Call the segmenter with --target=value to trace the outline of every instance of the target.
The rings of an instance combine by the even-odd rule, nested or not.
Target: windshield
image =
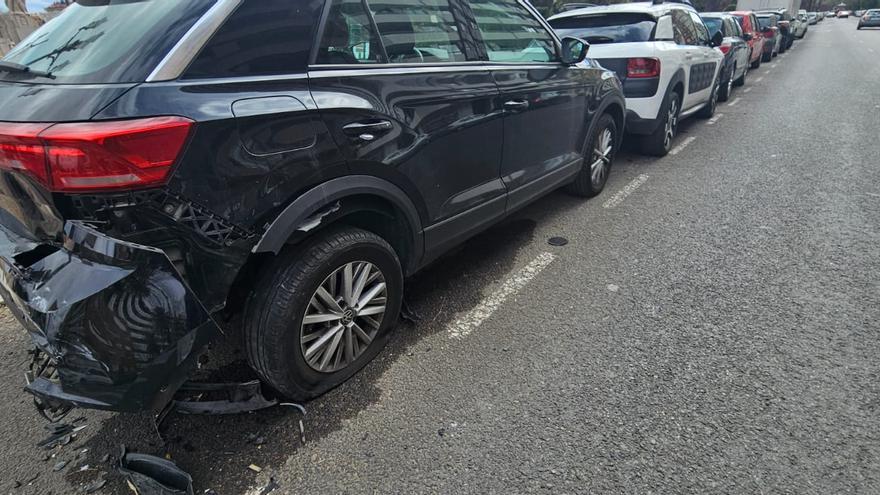
[[[0,80],[19,80],[50,75],[43,78],[46,82],[67,83],[110,83],[143,81],[179,39],[216,0],[79,0],[66,7],[60,6],[57,11],[44,11],[40,16],[46,22],[9,52],[2,60],[27,67],[32,73],[0,69]]]
[[[656,24],[652,17],[640,14],[609,14],[580,17],[559,18],[548,22],[561,37],[569,36],[581,38],[592,44],[609,43],[638,42],[650,41]]]
[[[760,27],[763,28],[774,27],[775,25],[775,18],[773,17],[759,17],[758,19]]]
[[[710,38],[714,37],[717,32],[721,31],[722,21],[720,18],[708,18],[704,17],[703,20],[709,32]]]

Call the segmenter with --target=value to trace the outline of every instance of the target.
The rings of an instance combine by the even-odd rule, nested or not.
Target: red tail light
[[[159,185],[166,181],[186,142],[193,124],[191,120],[180,117],[158,117],[134,120],[54,124],[0,124],[0,168],[19,170],[31,175],[52,191],[61,192],[78,192],[134,189]]]
[[[627,62],[627,78],[642,78],[659,77],[661,70],[661,65],[659,59],[651,58],[630,58]]]
[[[729,44],[723,44],[719,46],[719,47],[722,52],[722,53],[727,54],[729,51],[731,47]]]

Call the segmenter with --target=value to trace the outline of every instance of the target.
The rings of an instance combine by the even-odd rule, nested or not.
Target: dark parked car
[[[750,48],[745,38],[749,35],[744,34],[740,25],[733,15],[724,13],[702,13],[700,15],[709,31],[710,37],[715,37],[717,32],[722,34],[723,40],[719,48],[725,55],[722,64],[718,97],[720,101],[728,101],[734,86],[744,86],[751,63]]]
[[[762,61],[769,62],[772,58],[777,56],[783,43],[783,36],[778,25],[778,16],[774,14],[766,13],[757,14],[758,21],[761,27],[765,40],[764,51]]]
[[[40,350],[27,390],[49,408],[75,406],[128,411],[163,408],[188,375],[205,348],[238,313],[244,312],[242,338],[251,367],[281,396],[306,400],[346,380],[380,352],[399,316],[404,278],[504,216],[562,185],[580,196],[596,196],[604,186],[624,128],[625,105],[619,80],[610,71],[583,61],[588,46],[573,37],[559,40],[529,3],[506,0],[371,1],[369,12],[359,0],[131,0],[76,2],[8,54],[0,71],[0,293]]]

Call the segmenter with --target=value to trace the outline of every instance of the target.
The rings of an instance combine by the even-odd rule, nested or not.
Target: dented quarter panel
[[[45,399],[60,400],[80,406],[125,411],[136,411],[163,406],[169,392],[185,377],[206,345],[221,332],[207,311],[160,249],[112,239],[80,221],[68,221],[65,225],[62,248],[26,267],[18,266],[7,247],[0,254],[0,291],[12,311],[39,347],[53,359],[59,372],[57,382],[39,379],[29,386],[29,391]]]

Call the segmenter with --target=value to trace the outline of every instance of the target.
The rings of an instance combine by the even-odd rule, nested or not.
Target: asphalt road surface
[[[46,434],[21,389],[26,336],[6,311],[0,312],[0,343],[6,356],[0,367],[0,493],[71,493],[106,472],[108,493],[128,493],[102,457],[124,444],[135,450],[169,456],[194,475],[197,492],[258,493],[273,477],[280,493],[880,493],[880,96],[880,30],[856,31],[855,18],[823,21],[788,53],[754,71],[713,122],[687,120],[675,154],[659,160],[621,153],[605,193],[587,202],[556,192],[471,242],[410,282],[408,300],[422,319],[417,325],[402,323],[387,351],[356,378],[307,406],[304,445],[299,434],[300,413],[288,407],[235,417],[169,417],[162,446],[146,417],[83,413],[86,429],[51,458],[33,445]],[[224,376],[247,375],[240,363],[220,366]],[[557,248],[546,241],[556,235],[570,240]],[[247,469],[251,463],[263,468],[259,475]],[[60,459],[71,463],[54,473]]]

